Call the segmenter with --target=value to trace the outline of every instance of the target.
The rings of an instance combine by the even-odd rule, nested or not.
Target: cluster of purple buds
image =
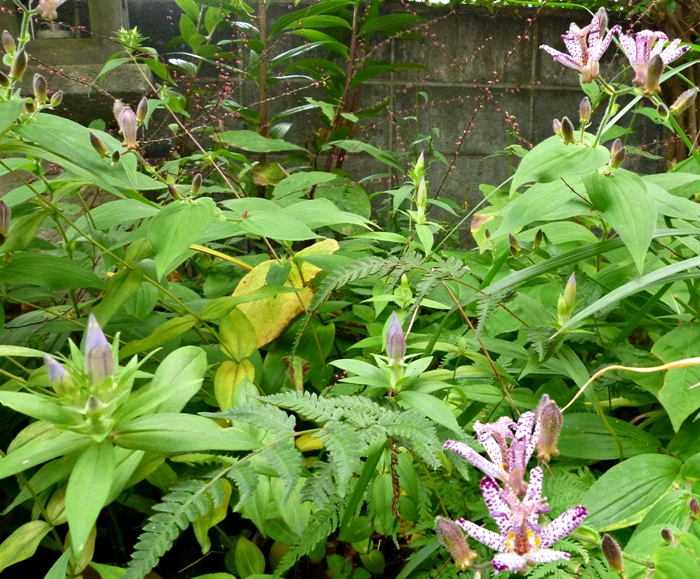
[[[525,477],[528,463],[534,451],[538,450],[537,459],[545,461],[559,454],[556,445],[562,422],[562,414],[557,405],[545,395],[536,410],[523,413],[517,422],[508,417],[503,417],[491,424],[475,423],[474,430],[490,460],[460,441],[448,440],[443,447],[457,453],[487,475],[481,482],[480,487],[487,507],[498,528],[498,533],[461,518],[454,522],[439,517],[436,522],[437,535],[463,570],[473,565],[476,554],[469,548],[463,535],[459,536],[455,531],[457,525],[470,537],[497,551],[491,562],[495,573],[506,571],[524,572],[528,566],[569,558],[569,553],[549,548],[556,542],[566,536],[578,527],[588,514],[583,506],[574,506],[545,526],[539,524],[539,516],[550,511],[546,498],[542,496],[543,472],[540,466],[530,469],[527,482]]]
[[[137,134],[138,126],[144,123],[147,117],[148,111],[148,101],[144,96],[138,104],[136,114],[131,108],[127,106],[120,100],[116,100],[113,107],[113,111],[123,138],[122,145],[130,150],[137,150],[139,146],[137,138]]]

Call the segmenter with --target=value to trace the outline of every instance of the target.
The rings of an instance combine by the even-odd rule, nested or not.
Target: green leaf
[[[0,133],[4,133],[19,117],[25,104],[24,99],[14,99],[6,100],[0,103]]]
[[[388,14],[367,19],[360,28],[359,35],[369,36],[374,33],[381,33],[387,35],[403,32],[412,24],[425,22],[425,19],[419,16],[411,14]]]
[[[235,555],[236,570],[241,579],[245,579],[252,575],[264,573],[265,567],[265,560],[264,556],[258,547],[245,537],[241,535],[236,542]]]
[[[105,289],[105,294],[102,300],[92,311],[101,326],[105,326],[111,318],[137,291],[143,282],[143,275],[140,269],[127,269],[125,268],[117,273],[108,280]]]
[[[299,28],[316,28],[338,27],[352,29],[351,24],[345,19],[337,16],[325,15],[314,15],[310,16],[306,16],[285,24],[284,29]]]
[[[306,151],[306,149],[279,139],[273,139],[267,138],[253,131],[243,130],[237,131],[229,131],[218,134],[218,137],[222,142],[227,143],[236,148],[252,152],[273,152],[296,151]]]
[[[63,410],[56,399],[23,392],[18,392],[0,391],[0,404],[8,407],[22,414],[53,424],[62,424],[66,425],[74,422],[70,415]]]
[[[143,339],[131,342],[122,347],[119,353],[120,359],[126,358],[143,351],[149,351],[155,348],[163,345],[173,340],[185,332],[191,329],[196,323],[194,316],[188,314],[184,316],[170,319],[156,328],[151,335]]]
[[[302,288],[298,288],[266,284],[258,289],[246,294],[242,295],[217,298],[206,304],[202,309],[200,316],[201,319],[206,321],[220,319],[226,315],[240,304],[276,296],[283,293],[292,293],[302,291]],[[0,346],[0,356],[2,351]]]
[[[70,558],[72,554],[72,550],[68,547],[52,566],[43,579],[65,579],[67,571],[67,565]]]
[[[583,496],[582,503],[590,512],[585,524],[591,526],[602,532],[623,528],[639,523],[650,508],[659,499],[671,488],[681,468],[681,462],[673,457],[657,454],[641,454],[614,466],[600,477]]]
[[[100,71],[95,80],[96,81],[109,72],[117,68],[123,64],[129,62],[131,59],[128,57],[124,57],[120,58],[112,58],[108,60]]]
[[[299,241],[319,238],[320,236],[316,234],[303,223],[295,218],[276,211],[260,211],[256,212],[251,212],[247,218],[242,220],[239,225],[240,229],[246,233],[278,240],[295,241]]]
[[[4,345],[0,345],[0,356],[21,357],[35,357],[40,358],[44,356],[44,352],[37,350],[25,347],[20,346]]]
[[[112,484],[112,478],[116,467],[115,450],[111,441],[104,440],[100,443],[89,446],[78,460],[72,472],[67,485],[65,500],[65,506],[71,538],[71,545],[75,559],[79,561],[87,543],[89,536],[106,501]]]
[[[392,505],[394,493],[392,478],[391,473],[378,474],[373,482],[372,487],[373,504],[375,512],[381,526],[381,533],[388,536],[393,530],[396,520],[392,510]]]
[[[193,22],[197,22],[199,18],[199,8],[194,0],[176,0],[177,4],[183,11]]]
[[[668,414],[675,431],[678,432],[684,420],[700,407],[700,389],[696,387],[700,380],[700,367],[686,367],[665,372],[664,383],[658,395],[659,400]],[[695,356],[697,352],[697,345],[700,340],[700,324],[694,323],[687,323],[674,328],[659,339],[652,348],[652,353],[667,363]]]
[[[700,573],[700,570],[694,557],[684,549],[665,546],[654,551],[651,555],[651,559],[655,566],[653,574],[654,579],[696,579]]]
[[[510,190],[511,195],[521,186],[529,182],[545,183],[553,181],[561,177],[584,174],[594,171],[603,166],[609,161],[610,154],[607,148],[600,146],[593,148],[578,142],[565,145],[559,136],[555,135],[534,147],[522,160],[513,178]],[[587,142],[592,143],[592,136],[587,135]]]
[[[195,415],[165,413],[138,417],[116,428],[112,435],[113,442],[124,448],[161,452],[190,452],[206,450],[226,450],[230,451],[253,450],[260,447],[261,443],[247,432],[234,427],[224,429],[212,420]]]
[[[235,309],[221,319],[219,329],[221,347],[222,351],[235,360],[240,361],[252,355],[256,348],[257,340],[255,329],[244,313],[239,309]]]
[[[102,289],[104,285],[103,281],[91,271],[84,269],[68,258],[33,252],[24,252],[14,254],[11,261],[4,264],[0,269],[0,282],[11,284],[23,284],[34,285],[54,290],[62,290],[88,288]]]
[[[122,577],[126,571],[124,568],[120,568],[115,566],[95,563],[96,562],[91,562],[90,567],[94,568],[100,575],[101,579],[118,579]]]
[[[8,567],[14,564],[28,559],[33,556],[41,541],[50,531],[51,527],[45,521],[37,520],[23,524],[18,528],[0,544],[0,573]]]
[[[446,402],[432,395],[421,392],[407,390],[400,392],[398,398],[399,402],[402,406],[410,408],[461,435],[462,431],[452,410]]]
[[[438,538],[432,539],[418,551],[412,554],[407,563],[396,577],[396,579],[408,579],[414,571],[418,568],[436,551],[440,548],[441,544]]]
[[[656,205],[648,196],[645,183],[637,174],[618,168],[613,175],[602,175],[596,171],[583,176],[583,180],[590,200],[620,236],[633,258],[641,275],[643,271],[645,258],[656,226]]]
[[[579,458],[601,460],[614,460],[620,458],[619,440],[622,446],[622,452],[625,457],[654,452],[659,448],[660,444],[657,439],[643,430],[624,421],[611,417],[606,417],[606,420],[615,433],[617,440],[606,426],[602,419],[596,414],[590,413],[566,414],[558,443],[559,449],[562,455],[571,458]]]
[[[172,266],[173,262],[182,256],[189,248],[206,230],[213,221],[216,206],[211,198],[203,197],[192,203],[186,201],[176,202],[167,206],[156,215],[151,222],[148,231],[148,240],[156,254],[157,275],[160,279]]]

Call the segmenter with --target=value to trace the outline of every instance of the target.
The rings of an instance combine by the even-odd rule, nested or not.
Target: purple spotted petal
[[[502,496],[502,492],[496,480],[491,477],[485,477],[481,482],[480,487],[486,505],[492,518],[494,519],[502,536],[512,529],[512,513],[510,508]]]
[[[625,34],[621,32],[618,32],[618,37],[624,53],[627,57],[631,64],[637,64],[636,47],[634,37],[631,35]]]
[[[617,33],[620,29],[620,25],[614,25],[609,31],[606,35],[595,44],[592,44],[590,59],[592,61],[599,61],[611,43],[615,33]]]
[[[494,465],[502,465],[504,461],[500,447],[491,435],[482,437],[480,442],[486,451]]]
[[[468,460],[472,465],[481,470],[486,474],[495,478],[501,478],[503,475],[503,471],[495,465],[487,460],[467,445],[458,441],[448,440],[444,445],[444,449],[451,450]]]
[[[522,569],[526,566],[527,562],[525,558],[514,553],[500,553],[494,557],[492,561],[494,570],[496,574],[502,571],[508,570],[511,571],[518,571]]]
[[[522,414],[519,419],[517,423],[517,427],[515,433],[514,438],[522,438],[527,436],[531,436],[535,422],[535,418],[536,416],[534,411],[529,411]]]
[[[665,34],[661,32],[657,32],[656,34],[649,34],[649,45],[651,48],[649,53],[648,61],[655,56],[661,54],[665,44],[668,40],[668,38]],[[651,45],[653,42],[653,48]]]
[[[578,36],[574,34],[563,34],[562,37],[567,50],[573,59],[580,63],[581,63],[583,56],[582,50],[581,43]]]
[[[555,60],[561,64],[570,68],[577,69],[581,66],[580,62],[569,55],[561,52],[547,45],[541,45],[540,48],[544,50],[548,53],[553,56]]]
[[[540,424],[538,420],[535,423],[534,429],[526,444],[526,451],[528,459],[531,457],[539,441],[540,433]]]
[[[526,504],[533,504],[539,501],[542,495],[543,471],[539,466],[531,470],[528,488],[523,502]]]
[[[585,507],[581,506],[577,506],[568,510],[553,521],[543,529],[540,536],[541,540],[541,548],[546,548],[568,535],[582,523],[588,513]]]
[[[590,47],[592,47],[599,41],[601,32],[600,27],[600,23],[597,17],[594,15],[590,25],[589,24],[588,45]]]
[[[465,519],[461,518],[456,521],[470,537],[495,550],[501,552],[506,550],[505,539],[500,535],[477,525]]]
[[[660,55],[665,65],[672,62],[690,50],[692,48],[688,45],[685,45],[679,48],[680,39],[676,39],[665,49],[660,53]]]
[[[549,549],[540,549],[530,555],[528,555],[528,559],[535,562],[542,563],[550,562],[555,561],[561,559],[570,560],[570,554],[565,552]]]

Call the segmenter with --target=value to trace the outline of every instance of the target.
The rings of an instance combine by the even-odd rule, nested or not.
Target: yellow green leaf
[[[45,521],[36,520],[26,523],[14,531],[0,546],[0,572],[14,564],[27,559],[33,555],[38,547],[40,542],[49,532],[51,528]]]
[[[223,361],[217,370],[214,379],[214,384],[215,396],[221,410],[225,410],[232,407],[233,395],[238,385],[247,377],[252,381],[254,378],[255,371],[251,362],[247,360],[242,360],[241,362],[231,361]]]

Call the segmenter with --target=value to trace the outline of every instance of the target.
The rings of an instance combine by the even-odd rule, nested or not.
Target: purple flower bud
[[[670,108],[670,112],[676,116],[680,114],[692,105],[695,101],[698,92],[698,88],[692,88],[683,92],[676,100]]]
[[[44,353],[43,359],[48,373],[49,378],[52,383],[56,383],[60,384],[66,374],[66,372],[62,365],[54,358]]]
[[[674,540],[674,536],[673,533],[670,528],[666,527],[665,527],[661,529],[661,535],[664,541],[668,544],[672,544]]]
[[[563,419],[562,413],[557,404],[553,401],[546,394],[542,396],[537,408],[537,418],[540,432],[536,447],[538,452],[537,456],[538,460],[542,460],[548,463],[552,456],[556,457],[560,454],[557,445],[558,438],[561,430]]]
[[[3,48],[7,54],[13,55],[15,53],[16,47],[14,39],[10,32],[5,29],[2,33],[2,44]]]
[[[9,76],[13,81],[20,81],[27,67],[28,60],[27,57],[26,52],[23,50],[15,54],[11,67],[10,71]]]
[[[7,75],[4,72],[0,71],[0,87],[5,88],[5,89],[10,87],[11,85],[11,81]]]
[[[464,571],[470,568],[474,559],[478,558],[478,554],[468,546],[464,533],[459,525],[451,520],[438,516],[436,519],[436,533],[440,541],[450,553],[457,567]]]
[[[575,143],[575,130],[573,125],[568,117],[564,117],[561,122],[561,136],[565,144]]]
[[[691,514],[694,518],[698,518],[699,515],[700,517],[700,504],[696,498],[692,498],[689,503],[689,507]]]
[[[119,124],[120,122],[120,118],[125,106],[121,100],[118,99],[114,101],[113,108],[113,112],[115,119]]]
[[[120,151],[116,150],[112,153],[111,160],[111,162],[114,164],[118,163],[120,161],[121,155]]]
[[[614,169],[619,168],[625,160],[626,152],[625,147],[621,147],[612,157],[609,163],[609,166]]]
[[[137,140],[137,132],[138,122],[135,113],[130,108],[126,107],[122,110],[119,119],[119,123],[122,135],[124,137],[122,145],[130,150],[136,150],[139,146]]]
[[[34,95],[38,103],[44,104],[48,101],[47,88],[46,82],[43,76],[38,73],[36,73],[33,78],[33,89]]]
[[[192,196],[196,196],[199,192],[202,182],[202,175],[199,173],[194,176],[194,177],[192,181],[191,188],[191,194]]]
[[[248,211],[246,210],[244,210],[241,215],[241,219],[244,220],[248,218]]]
[[[4,202],[0,200],[0,243],[4,243],[4,242],[9,236],[9,229],[11,217],[11,208]]]
[[[582,99],[580,103],[579,110],[580,121],[582,124],[586,124],[590,121],[591,113],[591,104],[590,100],[587,96]]]
[[[137,107],[136,116],[139,124],[143,124],[145,122],[148,112],[148,101],[145,96],[140,101]]]
[[[520,253],[521,249],[521,247],[514,235],[510,234],[509,235],[509,246],[511,254],[515,257]]]
[[[89,136],[91,145],[99,155],[103,158],[109,156],[109,151],[106,145],[102,139],[94,133],[95,132],[90,131]]]
[[[89,318],[87,333],[85,340],[84,367],[86,373],[93,384],[100,384],[106,377],[114,374],[115,368],[111,347],[94,315],[91,314]]]
[[[561,136],[562,134],[562,123],[558,119],[554,119],[553,122],[553,130],[555,134]]]
[[[614,157],[618,152],[618,151],[622,149],[622,142],[618,137],[613,143],[610,150],[611,154],[611,157]]]
[[[600,31],[603,33],[607,30],[608,23],[608,19],[607,14],[604,8],[601,8],[596,12],[595,17],[598,21]]]
[[[167,187],[170,194],[174,199],[179,199],[182,197],[181,196],[178,190],[174,184],[168,183]]]
[[[622,554],[622,551],[618,543],[609,534],[604,534],[602,541],[602,551],[606,559],[611,570],[619,574],[624,573],[624,566]]]
[[[668,107],[663,103],[659,103],[657,106],[657,112],[662,119],[665,120],[669,117],[670,111]]]
[[[58,91],[54,93],[53,94],[50,99],[50,104],[53,108],[61,104],[64,95],[63,91]]]
[[[406,351],[406,340],[402,328],[401,323],[395,312],[392,313],[387,333],[386,342],[386,351],[391,365],[398,365],[403,363]]]
[[[665,65],[661,56],[657,54],[649,61],[644,81],[643,90],[645,94],[650,96],[661,91],[660,85],[660,81]]]

